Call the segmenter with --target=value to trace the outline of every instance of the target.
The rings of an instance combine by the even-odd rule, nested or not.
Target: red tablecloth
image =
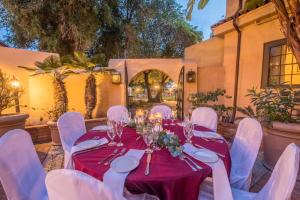
[[[150,175],[146,176],[144,174],[146,163],[146,154],[142,158],[139,167],[130,173],[127,178],[125,185],[128,190],[133,193],[146,193],[156,195],[162,200],[198,200],[199,186],[206,177],[211,175],[211,168],[207,165],[199,161],[195,160],[203,169],[195,172],[183,161],[178,158],[173,158],[166,149],[153,152],[150,168]],[[109,168],[109,166],[99,165],[97,163],[100,159],[104,158],[113,151],[116,147],[107,147],[100,149],[76,155],[73,158],[75,166],[75,169],[82,171],[100,180],[103,180],[103,175]],[[225,155],[224,163],[229,175],[231,164],[229,150],[226,143],[219,143],[211,141],[207,142],[202,139],[197,137],[192,138],[193,143],[200,144],[210,149]],[[124,130],[122,138],[124,145],[127,149],[145,149],[146,147],[142,139],[136,141],[137,135],[134,129],[126,127]],[[175,126],[165,126],[164,128],[175,132],[179,137],[183,145],[185,140],[183,133],[183,128],[177,125]],[[99,132],[88,132],[79,139],[78,142],[93,138],[95,136],[105,137],[107,133]],[[209,130],[203,127],[196,127],[196,130]]]

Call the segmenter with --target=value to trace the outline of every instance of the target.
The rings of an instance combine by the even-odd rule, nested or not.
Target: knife
[[[151,157],[151,153],[148,153],[147,158],[147,162],[145,171],[145,175],[149,175],[150,173],[150,167]]]

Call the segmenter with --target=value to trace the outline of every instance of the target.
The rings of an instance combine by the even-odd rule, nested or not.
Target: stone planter
[[[50,130],[52,141],[52,145],[61,145],[61,142],[59,133],[58,129],[57,124],[58,123],[50,121],[46,123],[48,124]],[[106,118],[96,118],[94,119],[89,119],[85,120],[85,122],[87,130],[89,130],[94,127],[99,125],[107,123],[106,122]]]
[[[223,137],[229,141],[232,141],[236,132],[237,129],[237,125],[233,123],[228,123],[220,122],[219,121],[218,126],[217,132],[223,136]]]
[[[300,147],[300,124],[290,123],[288,123],[274,122],[272,126],[273,127],[264,127],[263,147],[264,153],[264,166],[271,170],[273,169],[278,159],[288,144],[289,145],[290,143],[294,143]],[[298,173],[298,180],[300,180],[300,173]]]
[[[8,131],[15,129],[24,129],[25,127],[25,123],[26,119],[30,116],[27,114],[9,114],[11,115],[6,115],[0,116],[0,137]]]

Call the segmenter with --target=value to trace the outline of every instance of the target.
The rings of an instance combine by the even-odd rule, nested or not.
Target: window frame
[[[272,47],[287,45],[287,39],[285,38],[283,39],[281,39],[272,41],[265,43],[264,44],[263,53],[262,72],[261,84],[261,88],[275,88],[284,87],[288,87],[289,85],[269,85],[269,74],[270,52]],[[291,85],[293,88],[300,88],[300,84]]]

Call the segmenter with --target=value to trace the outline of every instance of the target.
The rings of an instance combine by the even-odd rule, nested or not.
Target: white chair
[[[211,129],[213,131],[217,131],[217,127],[218,119],[217,113],[211,108],[207,107],[199,107],[192,111],[191,121],[195,124]]]
[[[280,157],[275,166],[272,173],[270,178],[264,187],[257,193],[253,193],[242,190],[237,189],[232,187],[232,194],[234,200],[287,200],[291,198],[291,195],[296,182],[298,171],[299,170],[300,152],[299,147],[293,143],[288,145],[285,150]],[[204,200],[213,199],[213,197],[209,198],[200,198]],[[213,193],[218,193],[218,191],[214,189]],[[231,189],[228,185],[226,189]],[[199,198],[202,192],[202,191],[200,191]],[[228,198],[224,195],[224,199]],[[205,196],[208,197],[208,195]]]
[[[48,198],[47,192],[45,184],[45,173],[36,152],[30,136],[26,131],[19,129],[8,131],[8,132],[0,138],[0,179],[6,194],[7,198],[10,200],[47,200]]]
[[[83,116],[80,113],[76,112],[67,112],[60,116],[60,117],[57,122],[57,124],[63,149],[64,149],[64,167],[66,168],[70,159],[70,156],[71,150],[74,144],[79,137],[86,133],[86,128]]]
[[[126,107],[121,105],[116,105],[118,106],[113,106],[109,108],[107,112],[107,116],[108,120],[113,121],[114,121],[118,122],[123,121],[127,122],[129,119],[129,115],[128,111]]]
[[[231,165],[230,182],[232,187],[239,189],[246,190],[248,191],[250,187],[251,181],[252,170],[259,151],[263,135],[263,131],[261,125],[257,120],[250,118],[245,118],[240,121],[233,143],[230,150],[231,159],[232,167]]]
[[[45,181],[49,196],[49,200],[81,200],[85,199],[90,200],[114,200],[113,195],[108,188],[106,188],[104,184],[100,181],[82,172],[74,170],[62,169],[54,170],[48,173]]]
[[[163,118],[165,119],[172,115],[172,111],[171,108],[165,105],[157,105],[153,107],[152,107],[150,111],[150,115],[151,114],[161,113]]]

